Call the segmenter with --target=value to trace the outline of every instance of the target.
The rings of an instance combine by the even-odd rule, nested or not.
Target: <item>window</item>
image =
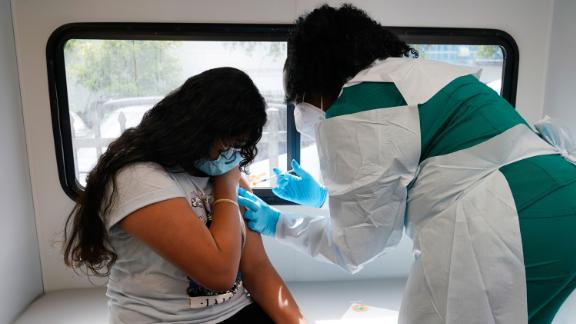
[[[299,136],[295,129],[292,115],[293,107],[285,104],[282,83],[282,69],[286,55],[286,41],[289,25],[176,24],[91,23],[65,25],[53,33],[48,44],[47,53],[53,126],[57,152],[60,180],[67,193],[73,198],[85,186],[86,177],[108,145],[126,129],[137,125],[145,112],[169,92],[191,76],[211,68],[222,66],[233,66],[246,72],[253,80],[267,101],[268,122],[259,146],[259,154],[250,168],[249,178],[257,193],[270,203],[282,203],[271,192],[270,187],[274,185],[272,168],[277,167],[285,170],[292,157],[300,161],[314,175],[319,176],[319,165],[314,143]],[[513,41],[508,35],[498,31],[450,29],[391,28],[417,49],[422,57],[459,64],[479,66],[483,68],[482,80],[513,103],[514,99],[517,63],[517,50]]]

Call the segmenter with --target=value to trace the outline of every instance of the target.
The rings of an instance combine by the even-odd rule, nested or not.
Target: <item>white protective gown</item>
[[[287,214],[282,216],[277,225],[276,237],[313,256],[322,256],[352,272],[360,270],[362,266],[398,243],[405,227],[413,241],[416,258],[409,277],[400,314],[400,323],[417,324],[449,323],[454,324],[527,323],[526,284],[518,217],[511,191],[504,177],[498,170],[501,166],[532,156],[558,153],[555,149],[540,138],[525,125],[518,125],[486,141],[467,149],[419,161],[421,150],[421,134],[418,105],[427,101],[455,78],[471,74],[479,75],[478,69],[422,60],[390,58],[374,64],[349,81],[345,87],[365,82],[393,82],[407,102],[406,106],[368,110],[327,119],[319,125],[316,136],[322,176],[329,193],[330,217]]]

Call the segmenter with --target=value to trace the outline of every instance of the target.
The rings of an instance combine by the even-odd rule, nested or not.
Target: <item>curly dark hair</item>
[[[256,146],[260,139],[266,122],[265,101],[252,81],[244,72],[233,68],[219,68],[209,70],[188,79],[182,86],[166,96],[145,114],[141,122],[137,127],[128,129],[117,139],[111,143],[87,178],[87,184],[84,191],[79,195],[76,205],[70,214],[65,226],[64,237],[64,259],[66,264],[74,268],[85,268],[96,275],[107,276],[117,257],[109,242],[108,234],[103,221],[111,206],[116,190],[115,176],[120,169],[134,163],[143,162],[155,162],[171,172],[185,172],[195,175],[204,175],[194,167],[196,162],[209,156],[210,148],[218,141],[231,144],[240,150],[243,159],[240,164],[242,169],[253,160],[258,152]],[[107,194],[108,186],[111,186],[111,192]]]
[[[304,96],[330,96],[335,98],[346,81],[371,64],[377,59],[408,56],[412,53],[417,56],[417,52],[391,32],[372,19],[363,11],[349,4],[344,4],[340,8],[336,8],[324,5],[298,18],[288,40],[288,55],[285,65],[285,76],[286,98],[288,102],[301,102]]]

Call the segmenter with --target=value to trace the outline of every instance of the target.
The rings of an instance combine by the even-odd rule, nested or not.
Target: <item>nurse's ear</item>
[[[316,95],[312,95],[304,94],[301,99],[299,94],[297,98],[293,98],[296,103],[304,101],[317,107],[322,108],[323,111],[327,111],[328,109],[334,102],[337,99],[338,95],[331,94]],[[283,84],[284,92],[287,93],[288,79],[288,75],[286,67],[288,60],[286,60],[284,65],[283,74]]]
[[[304,101],[316,107],[320,108],[325,112],[329,109],[336,99],[336,97],[332,96],[314,95],[309,97],[308,99],[308,95],[304,100]]]

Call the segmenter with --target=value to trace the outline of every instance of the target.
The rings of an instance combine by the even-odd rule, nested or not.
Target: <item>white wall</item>
[[[64,24],[74,22],[136,21],[143,22],[209,22],[250,23],[291,23],[299,15],[315,7],[321,1],[287,0],[170,0],[99,0],[13,0],[16,39],[19,62],[27,140],[41,252],[45,290],[88,285],[87,280],[75,276],[63,266],[59,250],[53,243],[60,238],[65,217],[72,207],[72,203],[61,189],[58,179],[51,126],[47,82],[45,52],[46,42],[52,31]],[[542,116],[543,91],[552,5],[552,0],[427,0],[359,0],[351,2],[364,9],[383,24],[393,26],[466,27],[498,28],[509,33],[517,40],[520,51],[520,69],[517,104],[519,111],[532,121]],[[287,280],[351,278],[350,276],[327,264],[316,263],[294,251],[267,240],[267,247],[272,260]],[[400,249],[381,258],[356,277],[398,276],[406,274],[411,259],[409,241],[403,241]]]
[[[554,5],[548,71],[544,112],[553,117],[560,118],[572,127],[572,130],[576,132],[576,19],[576,1],[572,0],[555,0]]]
[[[555,118],[561,119],[562,123],[567,126],[576,134],[576,19],[576,1],[572,0],[554,0],[553,7],[553,15],[550,36],[549,58],[547,76],[545,99],[543,110],[545,114]],[[574,291],[560,309],[555,319],[555,323],[572,323],[576,317],[576,291]]]
[[[14,39],[9,0],[0,0],[0,167],[2,171],[0,175],[0,279],[0,323],[9,323],[36,297],[42,293],[41,270],[32,199],[32,192],[27,158],[24,127],[22,115]]]

